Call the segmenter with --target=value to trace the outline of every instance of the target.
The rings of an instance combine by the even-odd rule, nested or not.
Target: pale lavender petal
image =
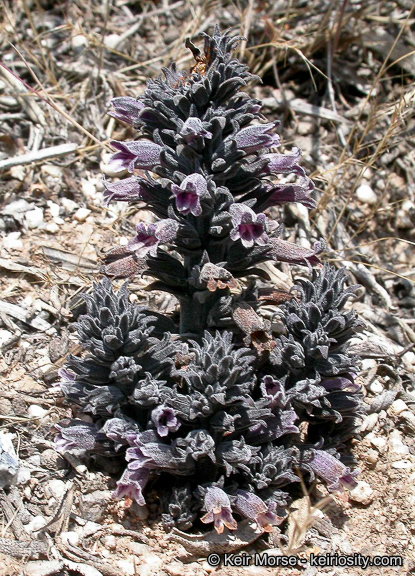
[[[138,123],[138,116],[140,112],[144,107],[144,104],[140,101],[134,98],[130,97],[119,97],[112,99],[111,103],[115,109],[108,114],[119,120],[126,122],[132,126],[136,127]]]

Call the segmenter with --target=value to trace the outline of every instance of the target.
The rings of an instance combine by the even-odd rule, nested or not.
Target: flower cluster
[[[125,178],[105,184],[105,201],[141,201],[154,213],[154,224],[138,224],[136,236],[125,246],[108,251],[103,269],[107,276],[126,277],[144,273],[155,279],[149,288],[169,292],[179,300],[180,323],[131,303],[126,283],[116,294],[108,277],[95,287],[93,294],[85,296],[87,312],[74,326],[86,351],[83,357],[71,356],[61,374],[61,386],[67,398],[91,416],[91,422],[69,420],[58,425],[57,450],[119,458],[126,466],[113,496],[131,498],[144,507],[149,486],[160,489],[164,526],[189,530],[197,520],[214,526],[218,533],[236,529],[240,517],[256,522],[266,532],[283,522],[290,496],[282,488],[299,481],[298,470],[326,481],[330,490],[353,486],[355,474],[342,463],[336,448],[354,433],[361,410],[361,394],[355,379],[357,371],[356,359],[347,354],[347,342],[360,326],[355,313],[342,310],[347,299],[354,295],[355,287],[345,288],[345,273],[320,264],[323,240],[310,250],[281,239],[281,227],[267,216],[267,208],[295,201],[314,208],[313,184],[299,164],[302,152],[295,147],[289,155],[274,151],[280,144],[276,122],[262,123],[261,103],[240,90],[253,76],[231,54],[239,40],[215,28],[213,36],[204,35],[204,54],[188,41],[197,63],[189,73],[179,71],[174,64],[164,71],[164,77],[149,81],[143,96],[114,98],[112,116],[140,130],[138,141],[114,143],[113,167]],[[311,280],[301,280],[290,294],[255,284],[254,277],[269,278],[260,264],[269,261],[315,266]],[[281,328],[276,333],[261,312],[261,305],[272,303]]]

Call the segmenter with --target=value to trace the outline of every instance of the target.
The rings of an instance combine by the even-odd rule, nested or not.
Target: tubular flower
[[[151,170],[159,163],[162,147],[152,142],[143,140],[128,142],[112,141],[111,145],[119,151],[113,155],[110,161],[110,163],[116,171],[121,171],[128,170],[128,172],[133,173],[135,169]]]
[[[248,154],[252,153],[265,148],[276,147],[280,145],[280,139],[278,135],[271,132],[279,122],[277,123],[271,123],[263,125],[255,125],[244,128],[238,133],[236,134],[235,139],[237,147],[243,150]]]
[[[221,488],[209,488],[206,493],[204,503],[205,508],[208,512],[200,519],[204,523],[209,523],[214,522],[214,527],[218,534],[223,533],[225,525],[230,530],[237,530],[237,524],[232,515],[231,504],[228,496]]]
[[[267,219],[264,213],[257,214],[250,208],[244,204],[234,204],[230,206],[229,211],[231,215],[233,227],[230,236],[233,241],[240,240],[245,248],[251,248],[255,243],[262,246],[266,245],[268,241],[268,237],[266,233],[266,225]]]
[[[141,101],[131,97],[116,97],[111,102],[112,106],[113,104],[114,110],[108,113],[110,115],[117,119],[125,122],[129,124],[134,127],[137,127],[138,123],[138,116],[141,111],[145,106]]]
[[[176,198],[176,203],[177,209],[185,215],[190,213],[196,216],[200,216],[202,212],[201,199],[202,199],[208,196],[208,192],[207,183],[204,177],[200,174],[195,173],[185,178],[181,184],[180,187],[174,184],[171,186],[172,191]]]

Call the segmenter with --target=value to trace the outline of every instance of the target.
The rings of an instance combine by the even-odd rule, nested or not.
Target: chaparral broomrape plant
[[[345,288],[345,272],[319,262],[324,241],[308,249],[281,239],[282,228],[266,215],[267,208],[295,201],[313,209],[313,184],[299,164],[302,152],[295,147],[289,155],[274,150],[280,145],[276,122],[262,123],[261,103],[240,90],[253,77],[231,53],[241,39],[222,34],[217,26],[212,37],[204,34],[204,54],[188,41],[197,63],[189,73],[179,71],[174,64],[164,71],[164,78],[149,80],[147,90],[138,98],[114,98],[112,116],[140,130],[136,142],[112,142],[116,152],[111,160],[122,179],[105,183],[105,201],[141,201],[154,213],[155,223],[137,225],[137,235],[125,246],[108,251],[104,268],[107,277],[126,277],[144,273],[154,279],[148,288],[169,292],[179,300],[180,322],[130,302],[127,283],[116,293],[108,278],[96,285],[93,294],[84,296],[88,312],[74,324],[86,352],[83,357],[70,356],[66,368],[61,371],[61,387],[67,398],[91,416],[90,421],[63,421],[58,427],[57,450],[120,458],[125,467],[114,494],[115,498],[129,497],[144,507],[149,487],[159,490],[165,527],[189,530],[197,519],[219,531],[236,529],[238,521],[245,517],[269,532],[285,519],[289,485],[300,481],[301,472],[307,479],[321,478],[331,491],[355,485],[355,474],[342,462],[337,447],[355,433],[361,410],[361,392],[355,381],[358,360],[347,353],[347,344],[360,325],[355,312],[342,310],[346,301],[355,294],[356,286]],[[314,268],[311,280],[300,280],[289,294],[273,289],[262,262],[287,262]],[[274,304],[277,333],[260,312],[263,304]]]

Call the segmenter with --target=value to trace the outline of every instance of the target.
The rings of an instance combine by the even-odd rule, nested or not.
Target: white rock
[[[25,564],[24,571],[25,576],[53,576],[54,574],[61,573],[63,566],[63,562],[56,560],[43,560],[39,561],[32,561]]]
[[[38,228],[42,226],[44,220],[43,213],[43,208],[35,207],[34,209],[26,212],[25,215],[26,226],[30,229],[34,229]]]
[[[392,463],[392,467],[396,469],[408,469],[412,468],[412,464],[410,461],[406,460],[401,460]]]
[[[33,208],[35,204],[31,203],[29,204],[25,199],[21,198],[12,202],[5,206],[2,210],[2,214],[7,215],[15,216],[15,218],[17,214],[22,214]]]
[[[26,171],[24,167],[25,166],[14,166],[10,168],[10,173],[12,178],[16,179],[22,182],[24,181],[26,175]]]
[[[97,193],[95,184],[89,180],[83,179],[81,181],[81,188],[84,195],[88,198],[93,198],[95,197]]]
[[[403,400],[399,399],[394,401],[388,410],[389,415],[390,414],[399,415],[403,412],[409,409],[407,405]]]
[[[55,222],[49,222],[45,227],[45,231],[51,234],[56,234],[59,230],[59,225]]]
[[[415,353],[411,351],[407,351],[402,357],[402,359],[408,363],[408,364],[413,365],[415,364]]]
[[[384,387],[382,383],[378,380],[376,379],[370,384],[369,388],[371,392],[375,394],[379,394],[383,391]]]
[[[129,242],[130,240],[126,237],[121,237],[119,241],[120,246],[126,246]]]
[[[372,188],[367,184],[361,184],[356,191],[356,195],[359,201],[363,203],[366,203],[370,205],[374,205],[378,202],[378,198]]]
[[[39,515],[35,517],[25,526],[25,530],[29,533],[31,533],[39,530],[44,527],[47,523],[46,519],[42,516]]]
[[[12,339],[13,335],[10,331],[2,329],[0,329],[0,349],[4,344],[8,342]]]
[[[397,430],[393,430],[390,434],[388,441],[389,451],[396,454],[409,454],[409,449],[402,441],[401,433]]]
[[[60,206],[56,203],[50,200],[48,200],[47,203],[50,212],[53,218],[55,218],[59,217],[60,210]]]
[[[376,425],[378,420],[378,414],[374,413],[372,413],[365,417],[361,425],[361,426],[360,430],[363,432],[367,431],[371,431]]]
[[[87,521],[85,525],[82,530],[82,533],[83,537],[87,537],[92,535],[94,534],[100,530],[102,530],[102,525],[98,523],[90,521]]]
[[[385,447],[387,443],[387,442],[386,438],[382,436],[376,436],[374,434],[372,438],[370,438],[370,442],[374,447],[380,451],[382,451]],[[368,437],[369,436],[365,437],[368,438]]]
[[[62,532],[61,535],[62,542],[65,544],[69,544],[73,546],[77,546],[79,542],[79,534],[73,531],[69,531],[67,532]]]
[[[350,491],[350,496],[351,500],[358,502],[365,505],[369,505],[373,501],[374,497],[373,491],[368,483],[364,481],[359,481],[357,485],[354,489]]]
[[[115,563],[118,565],[121,570],[121,574],[122,574],[126,576],[135,576],[137,573],[134,565],[132,562],[125,560],[119,560]]]
[[[108,534],[110,535],[106,535],[103,539],[103,543],[105,547],[111,550],[115,550],[116,548],[116,541],[117,543],[115,536]]]
[[[158,555],[154,554],[147,554],[147,555],[143,557],[143,562],[151,566],[156,570],[158,568],[163,564],[163,560]]]
[[[81,222],[85,221],[88,216],[90,215],[91,211],[91,210],[82,207],[78,209],[74,215],[74,217],[77,221]]]
[[[79,207],[77,203],[74,201],[67,198],[62,198],[61,201],[61,203],[64,208],[66,212],[70,213],[74,211]]]
[[[104,43],[106,47],[113,49],[115,49],[118,45],[121,39],[121,36],[117,34],[110,34],[104,38]]]
[[[21,232],[11,232],[6,236],[2,239],[3,247],[7,250],[12,250],[19,251],[23,250],[23,242],[20,238],[21,234]]]
[[[77,34],[72,37],[71,42],[72,47],[74,51],[79,51],[88,46],[89,44],[88,38],[81,34]]]
[[[42,174],[45,174],[54,177],[54,178],[58,178],[62,177],[62,168],[58,166],[45,164],[46,165],[42,165],[41,170]],[[49,204],[51,201],[46,202]]]
[[[20,467],[17,473],[16,482],[17,485],[24,485],[28,483],[30,481],[31,477],[31,473],[29,468]]]
[[[42,418],[46,415],[47,411],[47,410],[42,407],[38,405],[30,405],[28,409],[28,413],[29,417],[34,418]]]
[[[65,493],[66,489],[66,485],[64,481],[57,479],[50,479],[46,486],[45,492],[48,497],[53,497],[57,500],[61,499]]]
[[[362,371],[369,370],[377,365],[376,360],[372,359],[363,359],[361,363]]]

